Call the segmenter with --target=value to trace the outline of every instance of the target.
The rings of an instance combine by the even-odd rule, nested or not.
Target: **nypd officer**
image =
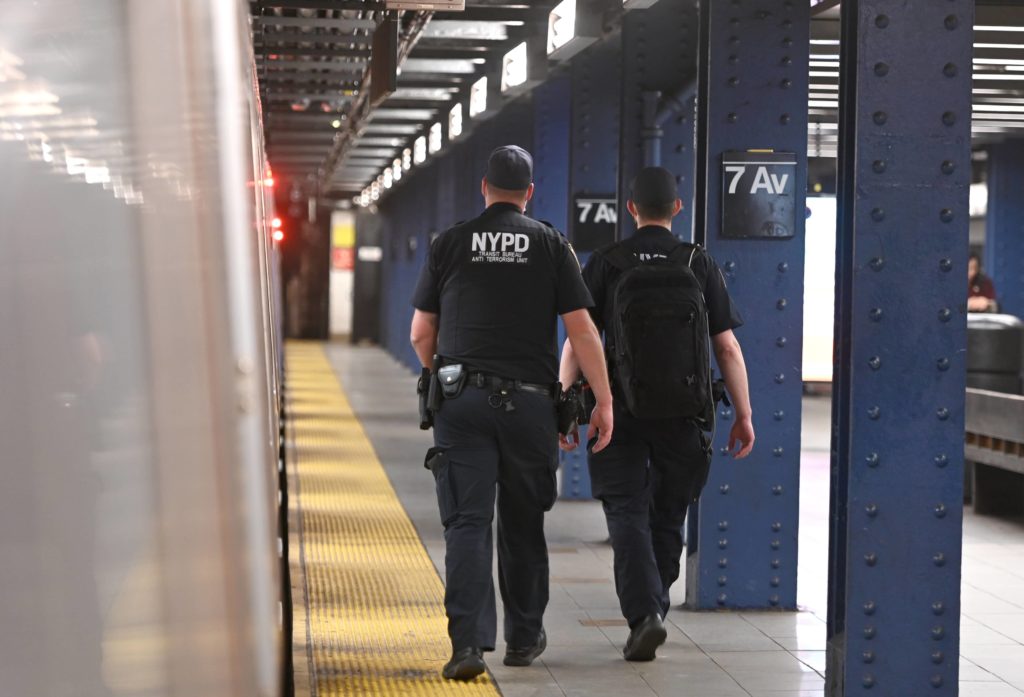
[[[492,573],[492,522],[496,497],[499,588],[504,608],[505,666],[527,666],[547,647],[542,618],[548,599],[548,560],[543,521],[555,500],[559,442],[556,423],[557,373],[557,317],[561,316],[577,361],[591,378],[598,404],[592,416],[591,434],[599,434],[594,450],[601,450],[612,435],[612,406],[601,342],[588,310],[592,303],[575,254],[563,236],[549,226],[523,215],[533,192],[531,155],[518,146],[503,146],[492,152],[481,186],[487,209],[478,217],[444,231],[431,246],[413,297],[412,343],[423,365],[430,366],[436,353],[441,365],[436,376],[444,397],[434,415],[435,446],[428,454],[427,465],[434,474],[446,545],[446,610],[453,654],[441,673],[447,679],[470,680],[485,670],[482,652],[495,650],[496,612]]]
[[[615,582],[622,612],[631,629],[624,651],[626,660],[642,661],[655,659],[655,652],[668,636],[662,622],[669,609],[669,588],[678,577],[683,544],[682,529],[689,503],[697,499],[705,481],[710,463],[710,444],[696,421],[672,418],[637,418],[627,410],[618,381],[613,379],[615,431],[606,450],[589,452],[588,463],[594,496],[602,501],[613,545]],[[594,252],[584,270],[584,278],[596,304],[590,309],[597,326],[605,330],[605,342],[614,342],[613,293],[622,270],[612,261],[624,252],[642,263],[670,257],[681,241],[671,232],[672,220],[682,209],[674,176],[664,168],[649,166],[636,175],[627,207],[638,228],[633,237]],[[708,331],[717,361],[734,404],[736,417],[727,442],[735,457],[746,457],[753,447],[754,437],[745,364],[741,348],[732,330],[743,323],[729,295],[720,268],[705,251],[688,247],[689,265],[700,285],[708,315]],[[588,379],[590,374],[572,345],[565,344],[560,373],[567,385],[576,379],[580,366]],[[563,449],[575,447],[571,436],[561,440]]]

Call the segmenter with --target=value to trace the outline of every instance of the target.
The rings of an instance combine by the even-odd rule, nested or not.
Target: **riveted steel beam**
[[[826,694],[832,697],[855,695],[957,695],[958,674],[965,380],[965,275],[969,214],[972,30],[973,0],[905,4],[874,0],[843,0],[842,19],[836,306],[829,595]]]
[[[534,121],[534,145],[533,150],[536,191],[532,203],[532,214],[536,217],[550,222],[559,230],[568,233],[569,145],[571,138],[571,78],[567,75],[560,75],[539,86],[533,93]]]
[[[697,8],[694,0],[680,0],[672,3],[661,2],[645,10],[628,12],[623,21],[623,45],[632,49],[623,53],[622,125],[619,170],[619,232],[620,237],[629,236],[634,228],[633,221],[624,213],[630,182],[640,168],[649,165],[665,166],[676,175],[681,199],[689,204],[693,196],[694,168],[694,88],[697,71]],[[685,205],[682,213],[674,221],[675,232],[688,240],[691,236],[693,205]],[[663,114],[659,121],[659,109]]]
[[[698,122],[694,219],[694,241],[704,244],[723,270],[731,295],[745,322],[736,332],[747,361],[756,443],[750,456],[742,461],[731,458],[727,446],[735,417],[733,409],[719,406],[711,472],[698,507],[689,512],[685,603],[692,608],[738,608],[791,609],[796,608],[801,406],[801,365],[807,127],[807,97],[810,19],[808,3],[788,0],[748,0],[724,2],[714,1],[701,4],[697,118]],[[775,157],[786,164],[777,169],[757,162]],[[750,217],[738,222],[725,214],[752,210]]]
[[[565,233],[577,249],[581,262],[585,263],[590,253],[598,244],[592,239],[584,238],[575,205],[577,198],[589,197],[614,200],[616,189],[619,145],[620,81],[622,57],[621,44],[617,38],[601,44],[593,45],[575,57],[570,67],[570,124],[565,140],[556,152],[568,160],[568,180],[565,186],[562,219],[566,221]],[[560,497],[564,499],[587,500],[591,498],[591,485],[585,449],[579,448],[561,454],[562,472]],[[538,120],[538,136],[544,135],[548,148],[556,136]]]

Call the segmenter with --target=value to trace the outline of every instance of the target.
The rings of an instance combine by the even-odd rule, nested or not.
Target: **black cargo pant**
[[[509,396],[513,411],[502,405],[495,409],[487,403],[493,389],[467,386],[459,397],[444,401],[434,420],[435,447],[444,453],[433,469],[446,546],[445,569],[446,582],[445,601],[449,633],[455,651],[468,647],[494,650],[496,630],[496,613],[492,571],[492,522],[497,498],[497,538],[499,587],[505,611],[504,635],[507,645],[518,648],[532,646],[537,640],[548,599],[548,558],[544,530],[544,513],[551,508],[556,498],[557,428],[554,399],[537,393],[512,392]]]
[[[689,503],[698,495],[706,480],[710,456],[702,448],[703,435],[694,423],[679,419],[636,419],[616,400],[614,407],[614,428],[611,443],[599,453],[587,453],[593,496],[602,502],[613,547],[615,584],[623,615],[632,628],[649,614],[659,613],[664,618],[669,610],[669,588],[678,579],[683,545],[683,526]]]

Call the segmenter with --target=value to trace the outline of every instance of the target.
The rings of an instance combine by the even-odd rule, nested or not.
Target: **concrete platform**
[[[551,600],[545,620],[550,646],[538,663],[529,668],[505,668],[499,660],[505,650],[501,642],[487,664],[505,697],[692,695],[696,697],[807,697],[823,695],[826,634],[829,398],[811,397],[804,400],[799,587],[800,613],[695,613],[677,609],[682,600],[682,578],[673,591],[675,606],[668,618],[669,640],[653,664],[629,664],[620,657],[627,632],[612,585],[612,554],[600,506],[595,502],[558,502],[546,521],[552,575]],[[1024,695],[1024,522],[978,516],[965,515],[961,677],[961,697],[1007,697]],[[444,543],[430,476],[422,466],[423,453],[431,443],[430,433],[418,431],[413,376],[382,350],[330,344],[326,353],[437,570],[443,571]]]

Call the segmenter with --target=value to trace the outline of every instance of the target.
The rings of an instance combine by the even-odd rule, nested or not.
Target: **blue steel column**
[[[578,194],[591,195],[616,194],[620,119],[619,106],[619,76],[621,72],[622,51],[619,37],[614,37],[588,49],[574,59],[571,68],[571,120],[570,163],[567,211],[572,205],[572,197]],[[584,447],[561,453],[562,471],[561,498],[590,500],[591,486]],[[573,221],[567,220],[565,231],[572,241]],[[589,255],[588,251],[579,251],[580,262],[585,264]]]
[[[834,396],[827,682],[827,695],[957,695],[958,683],[965,370],[965,272],[968,241],[973,1],[895,3],[882,0],[846,0],[842,6],[841,103]]]
[[[674,221],[674,233],[690,241],[692,233],[694,177],[694,94],[696,90],[698,25],[696,0],[661,1],[648,9],[630,12],[624,17],[623,42],[621,141],[619,165],[619,238],[633,235],[636,226],[624,208],[632,179],[643,166],[662,165],[675,174],[684,208]],[[650,123],[660,110],[668,114],[660,125]]]
[[[534,108],[534,142],[531,150],[534,160],[535,192],[530,211],[534,217],[550,222],[561,231],[566,232],[568,223],[570,115],[570,96],[571,80],[568,75],[560,75],[549,80],[536,88],[532,95]]]
[[[569,208],[571,119],[572,76],[568,72],[548,80],[533,91],[534,115],[534,143],[532,151],[534,159],[535,194],[531,206],[531,215],[550,223],[566,235],[570,234]],[[576,499],[589,497],[590,491],[585,461],[578,451],[559,453],[562,472],[560,494],[562,498]],[[564,327],[559,323],[558,343],[560,347],[565,341]]]
[[[1024,197],[1020,196],[1024,188],[1024,141],[1016,140],[992,146],[989,150],[988,195],[988,207],[984,255],[984,271],[994,280],[1001,311],[1024,318]]]
[[[693,608],[796,608],[801,402],[801,375],[804,220],[806,176],[809,4],[794,0],[714,0],[701,5],[701,48],[699,84],[695,239],[705,245],[723,269],[733,298],[746,321],[736,332],[746,357],[757,442],[750,457],[736,461],[725,454],[733,410],[720,407],[711,474],[699,505],[691,510],[687,538],[686,604]],[[768,148],[796,153],[796,229],[792,239],[721,239],[723,151]]]

